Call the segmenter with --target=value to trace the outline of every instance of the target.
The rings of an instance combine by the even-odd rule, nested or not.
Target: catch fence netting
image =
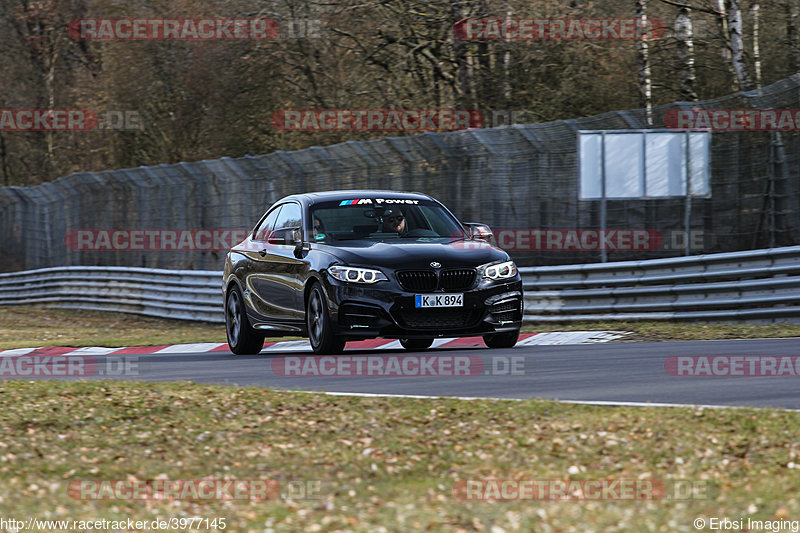
[[[580,119],[378,139],[255,156],[73,174],[36,187],[0,187],[0,271],[14,271],[56,266],[81,265],[133,266],[176,269],[221,269],[227,248],[251,228],[270,204],[291,193],[340,189],[387,189],[425,192],[445,203],[462,221],[489,223],[501,244],[522,266],[600,262],[601,251],[569,239],[570,232],[601,229],[600,201],[579,200],[578,131],[583,130],[627,130],[647,128],[644,110],[618,111]],[[606,256],[609,261],[684,256],[686,237],[692,239],[691,254],[710,253],[800,244],[800,138],[797,131],[771,132],[713,132],[711,146],[711,196],[691,199],[690,236],[685,235],[686,199],[608,200],[606,229],[624,232],[639,230],[662,236],[644,250],[625,246],[625,238],[612,240]],[[665,128],[664,115],[674,109],[800,109],[800,73],[762,89],[698,103],[675,103],[653,109],[654,128]]]

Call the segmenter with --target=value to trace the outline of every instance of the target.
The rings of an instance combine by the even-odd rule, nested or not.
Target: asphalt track
[[[321,375],[321,370],[340,372],[335,366],[339,360],[328,359],[327,366],[307,351],[290,350],[272,351],[253,356],[235,356],[226,351],[171,354],[94,355],[99,371],[90,376],[70,377],[19,377],[23,379],[117,379],[151,381],[184,381],[293,390],[401,395],[508,398],[541,398],[587,402],[689,404],[695,405],[800,408],[800,377],[786,374],[782,376],[692,377],[669,375],[669,357],[678,356],[800,356],[800,338],[775,339],[662,342],[616,342],[582,345],[535,345],[493,350],[479,347],[451,347],[410,354],[401,349],[377,350],[346,350],[344,373],[349,376]],[[387,371],[389,359],[402,362],[408,355],[416,358],[402,372],[389,375],[367,375],[366,369],[370,359]],[[437,376],[413,375],[423,358],[433,358]],[[452,375],[456,359],[469,368],[468,375]],[[361,358],[362,371],[356,372],[356,358]],[[282,375],[299,369],[299,375]]]

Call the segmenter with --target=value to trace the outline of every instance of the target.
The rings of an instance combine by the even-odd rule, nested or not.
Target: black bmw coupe
[[[523,314],[522,281],[515,265],[507,253],[493,246],[491,229],[481,224],[462,224],[446,207],[426,194],[391,191],[355,190],[297,194],[281,199],[266,211],[247,238],[229,251],[225,261],[223,287],[228,344],[233,354],[256,354],[262,349],[265,337],[308,336],[315,354],[339,354],[347,341],[380,337],[398,339],[407,350],[423,350],[431,346],[435,337],[482,336],[489,348],[512,347],[517,342]]]

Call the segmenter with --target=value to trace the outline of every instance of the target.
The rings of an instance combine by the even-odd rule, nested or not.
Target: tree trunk
[[[55,100],[55,69],[58,56],[58,53],[54,46],[51,54],[48,58],[49,64],[47,68],[47,72],[45,78],[48,103],[48,109],[55,110],[56,103]],[[55,177],[56,168],[54,142],[54,133],[51,129],[45,132],[47,147],[47,160],[48,170],[50,173],[49,178]]]
[[[647,124],[648,128],[653,126],[653,114],[652,87],[651,70],[649,54],[649,42],[643,37],[637,41],[637,48],[639,63],[639,82],[641,107],[645,110]],[[636,15],[640,22],[642,28],[646,28],[648,23],[647,14],[647,0],[636,0]]]
[[[492,54],[489,41],[481,41],[477,43],[478,56],[477,59],[478,66],[477,71],[478,76],[477,99],[478,109],[494,109],[499,101],[497,94],[498,94],[502,86],[494,76],[497,70],[493,68],[492,61]]]
[[[690,9],[687,7],[681,7],[675,21],[675,33],[678,40],[677,52],[680,68],[680,93],[682,100],[689,101],[695,101],[699,100],[698,96],[695,90],[696,75],[695,72],[694,39],[693,26]]]
[[[469,108],[472,100],[472,91],[471,66],[468,61],[467,45],[466,42],[454,36],[454,59],[457,66],[457,74],[454,89],[457,108],[465,109]],[[452,19],[454,23],[464,17],[459,8],[459,0],[450,0]]]
[[[755,74],[755,79],[756,87],[759,88],[762,86],[761,58],[759,38],[760,38],[760,0],[753,0],[753,4],[751,8],[751,14],[753,22],[753,54]]]
[[[729,38],[729,43],[731,54],[730,60],[736,76],[739,90],[744,91],[752,90],[754,87],[745,59],[744,53],[743,30],[743,22],[740,4],[740,0],[725,0],[728,20]]]
[[[510,51],[507,43],[503,43],[501,56],[502,70],[502,86],[500,91],[501,99],[501,108],[506,109],[511,98],[510,77]],[[513,12],[507,1],[505,4],[505,14],[507,20],[513,18]]]
[[[720,27],[720,34],[724,45],[722,48],[722,55],[730,75],[732,83],[731,88],[732,92],[736,92],[739,88],[737,81],[736,73],[731,62],[731,54],[730,37],[727,12],[725,5],[725,0],[716,0],[717,11],[718,15],[717,19]]]
[[[789,75],[797,73],[800,68],[800,36],[798,33],[798,18],[800,18],[800,7],[797,0],[787,0],[784,5],[786,17],[786,26],[789,55],[788,60]]]

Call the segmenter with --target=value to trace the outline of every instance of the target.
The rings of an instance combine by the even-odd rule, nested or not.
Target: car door
[[[280,320],[282,314],[276,305],[270,301],[270,293],[268,285],[265,281],[269,275],[269,263],[266,259],[269,246],[268,240],[273,230],[278,216],[284,204],[272,208],[266,213],[253,231],[250,240],[250,244],[244,253],[247,257],[245,270],[240,277],[245,280],[244,296],[249,308],[257,314],[253,317],[256,322],[270,322],[274,320]]]
[[[304,321],[304,311],[302,298],[305,276],[309,269],[302,257],[297,257],[297,248],[293,240],[296,228],[302,228],[302,212],[300,204],[292,201],[281,205],[272,228],[256,234],[256,251],[250,253],[255,266],[250,278],[249,285],[254,294],[253,302],[258,312],[275,325],[296,325]]]

